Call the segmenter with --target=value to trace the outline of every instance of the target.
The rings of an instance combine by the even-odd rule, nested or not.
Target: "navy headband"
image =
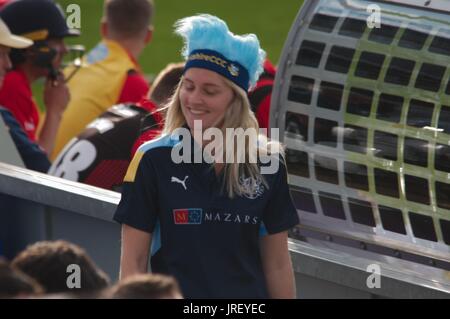
[[[228,59],[219,53],[212,50],[202,49],[200,50],[195,50],[191,52],[187,60],[184,69],[185,73],[189,68],[194,67],[207,69],[215,72],[225,77],[240,87],[247,93],[249,86],[249,75],[247,69],[237,62],[228,60]]]

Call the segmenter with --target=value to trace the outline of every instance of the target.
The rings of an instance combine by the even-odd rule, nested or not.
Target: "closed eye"
[[[204,90],[205,94],[211,96],[212,96],[218,93],[216,90]]]
[[[193,86],[195,85],[186,82],[182,82],[184,83],[182,84],[184,89],[188,91],[193,91],[195,87]]]

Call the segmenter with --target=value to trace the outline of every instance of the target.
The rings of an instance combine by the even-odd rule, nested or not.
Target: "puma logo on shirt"
[[[184,180],[181,180],[176,177],[172,176],[171,178],[171,182],[179,183],[183,186],[186,191],[187,189],[186,184],[185,184],[187,179],[188,179],[189,176],[185,176]]]

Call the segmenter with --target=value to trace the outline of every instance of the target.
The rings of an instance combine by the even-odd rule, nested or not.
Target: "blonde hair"
[[[227,79],[223,78],[226,83],[231,87],[235,94],[233,99],[225,113],[223,124],[219,128],[226,137],[226,128],[242,128],[244,131],[248,129],[254,129],[258,133],[257,150],[260,154],[272,156],[280,154],[283,159],[283,151],[279,142],[269,140],[266,136],[259,134],[259,126],[256,118],[251,109],[247,95],[243,89]],[[222,187],[231,199],[236,195],[241,196],[247,193],[249,189],[245,189],[239,181],[242,176],[252,179],[251,188],[257,187],[256,181],[261,181],[268,189],[268,184],[260,172],[258,165],[249,161],[250,157],[250,147],[247,139],[245,146],[245,163],[239,163],[234,157],[232,162],[226,161],[223,170],[224,178]],[[183,78],[182,78],[177,87],[174,94],[166,106],[166,114],[164,128],[162,134],[170,135],[177,129],[186,124],[186,121],[182,111],[179,96]],[[269,149],[276,151],[271,155]],[[235,151],[235,156],[239,153]],[[254,190],[250,189],[250,193]]]

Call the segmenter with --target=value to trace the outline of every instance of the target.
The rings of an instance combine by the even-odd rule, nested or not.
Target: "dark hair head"
[[[173,277],[160,274],[139,274],[127,278],[119,282],[111,288],[110,297],[116,299],[152,299],[181,298],[181,293],[177,282]]]
[[[105,0],[104,13],[104,20],[106,20],[111,31],[123,38],[134,38],[142,33],[152,26],[153,22],[153,13],[154,9],[153,0]]]
[[[172,63],[168,65],[161,71],[153,82],[149,94],[149,99],[156,103],[158,107],[165,105],[174,93],[178,84],[179,83],[184,71],[185,62],[179,63]]]
[[[98,268],[84,250],[78,246],[62,240],[52,242],[48,241],[44,241],[33,244],[23,251],[12,261],[12,265],[39,282],[45,289],[49,293],[67,292],[80,293],[88,293],[100,290],[108,286],[109,282],[109,278],[103,271]],[[80,287],[71,289],[67,286],[68,278],[71,274],[70,265],[78,265],[80,272]]]
[[[44,289],[33,279],[26,275],[20,271],[10,266],[6,261],[0,260],[0,298],[12,298],[19,297],[25,295],[38,295],[43,293]]]

